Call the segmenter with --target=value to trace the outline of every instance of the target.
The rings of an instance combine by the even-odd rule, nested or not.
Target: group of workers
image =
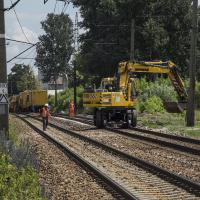
[[[48,125],[49,119],[51,116],[49,109],[49,105],[46,103],[43,108],[40,109],[40,116],[42,117],[43,125],[43,131],[46,131]],[[72,117],[75,115],[75,106],[73,102],[74,101],[70,101],[69,106],[69,116]]]

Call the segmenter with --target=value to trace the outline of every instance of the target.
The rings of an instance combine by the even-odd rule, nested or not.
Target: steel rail
[[[50,126],[70,135],[95,145],[107,151],[123,158],[132,162],[137,166],[152,173],[157,175],[159,177],[170,182],[175,185],[184,189],[198,196],[200,196],[200,184],[196,182],[190,180],[186,178],[174,173],[162,168],[155,165],[149,162],[136,157],[116,149],[103,143],[80,134],[74,131],[64,128],[61,127],[51,123],[49,123]],[[29,115],[29,117],[31,117],[39,121],[43,121],[42,120],[35,117]]]
[[[149,134],[155,135],[160,137],[167,138],[175,140],[179,140],[180,141],[189,143],[194,144],[200,145],[200,140],[198,139],[191,138],[177,135],[168,134],[160,132],[158,132],[146,129],[139,128],[135,127],[137,128],[132,128],[130,129],[135,131],[144,133]],[[85,120],[89,120],[91,122],[92,119],[87,117],[76,116],[76,118],[84,119]],[[62,116],[61,114],[60,116]]]
[[[106,127],[105,130],[106,130],[120,134],[130,138],[137,139],[153,143],[157,145],[163,146],[186,153],[198,156],[200,156],[200,149],[197,149],[179,144],[174,143],[158,139],[159,138],[153,138],[128,132],[118,129],[110,128]],[[188,138],[180,136],[176,137],[174,134],[172,137],[173,138],[169,137],[172,135],[168,135],[163,133],[161,135],[163,136],[158,135],[161,133],[158,132],[140,129],[138,128],[133,128],[132,130],[149,134],[153,134],[164,138],[176,140],[189,143],[190,144],[192,140],[192,144],[196,144],[198,145],[200,141],[190,138],[186,139]],[[69,119],[76,121],[80,121],[79,120],[75,118],[75,119],[65,116],[64,118]],[[81,121],[79,122],[86,123],[89,119],[78,117],[79,118],[84,120],[85,122]],[[60,115],[54,115],[56,116],[63,117]],[[92,124],[90,120],[89,122],[91,124]],[[166,135],[166,137],[164,136]]]
[[[200,156],[200,150],[190,147],[179,144],[173,143],[166,141],[158,139],[145,136],[123,131],[118,129],[114,129],[106,128],[106,130],[107,130],[118,133],[118,134],[126,136],[131,138],[138,139],[144,141],[146,141],[157,144],[158,145],[163,146],[177,150],[183,152],[188,153],[194,155]]]
[[[86,171],[90,171],[91,172],[105,183],[110,188],[111,188],[118,194],[123,198],[127,199],[128,200],[139,200],[137,197],[122,186],[108,176],[90,163],[81,156],[74,152],[68,147],[63,144],[54,138],[50,135],[38,128],[26,119],[18,115],[14,115],[16,116],[26,123],[34,130],[39,133],[39,134],[45,138],[50,142],[54,144],[59,148],[66,154],[74,158],[77,163],[83,167]],[[30,117],[36,119],[35,117],[29,116]],[[50,124],[51,126],[53,125],[51,124]]]
[[[189,143],[194,144],[200,145],[200,140],[198,139],[197,139],[186,137],[175,135],[163,133],[150,130],[143,129],[139,128],[131,128],[132,130],[145,133],[155,135],[160,137],[167,138],[180,141]]]

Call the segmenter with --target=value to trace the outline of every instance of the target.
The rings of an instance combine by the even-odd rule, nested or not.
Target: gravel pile
[[[57,200],[65,200],[69,199],[72,200],[83,199],[87,200],[89,199],[93,200],[98,199],[106,199],[104,200],[112,199],[116,199],[112,195],[105,190],[102,186],[98,185],[96,181],[73,161],[68,158],[63,152],[58,149],[53,145],[44,139],[38,134],[30,128],[22,121],[14,117],[12,117],[16,124],[17,130],[20,130],[20,137],[29,139],[34,148],[37,153],[38,158],[40,162],[39,175],[41,184],[45,186],[46,193],[50,194],[48,199]]]

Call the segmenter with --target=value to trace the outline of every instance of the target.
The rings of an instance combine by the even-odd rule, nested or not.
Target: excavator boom
[[[129,62],[123,62],[119,64],[118,75],[119,73],[119,86],[120,90],[126,90],[130,78],[130,74],[136,74],[138,73],[143,74],[141,73],[150,74],[167,74],[172,83],[173,86],[179,97],[179,102],[186,102],[187,100],[187,94],[184,83],[179,74],[177,66],[171,61],[164,62],[160,61],[155,61],[157,62],[135,62],[137,63]]]
[[[91,90],[91,88],[83,93],[83,103],[85,107],[94,108],[94,124],[99,128],[103,128],[106,124],[114,122],[123,124],[127,127],[132,126],[136,126],[137,122],[137,116],[136,112],[137,98],[138,92],[136,91],[134,78],[131,78],[132,74],[167,74],[173,85],[179,97],[179,100],[182,104],[187,102],[187,93],[185,89],[184,83],[179,74],[176,66],[173,62],[169,61],[165,62],[161,61],[151,62],[120,62],[118,69],[118,76],[111,78],[102,78],[101,88]],[[180,107],[180,104],[175,103],[171,104],[167,103],[169,104],[165,104],[168,111],[177,112],[183,111],[182,107]]]

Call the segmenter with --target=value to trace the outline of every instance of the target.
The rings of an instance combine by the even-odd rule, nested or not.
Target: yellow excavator
[[[178,72],[177,66],[171,61],[154,61],[150,62],[123,62],[119,63],[118,71],[118,75],[116,77],[108,78],[102,78],[100,89],[89,89],[84,92],[83,97],[83,103],[85,107],[94,108],[94,123],[96,127],[101,128],[105,127],[109,123],[121,124],[125,127],[135,127],[137,124],[137,115],[136,110],[137,98],[139,93],[136,89],[135,80],[134,76],[137,74],[166,74],[171,81],[174,88],[178,95],[179,99],[178,103],[166,103],[167,109],[172,111],[177,110],[174,112],[182,112],[185,108],[187,100],[187,93],[185,88],[184,83]]]

